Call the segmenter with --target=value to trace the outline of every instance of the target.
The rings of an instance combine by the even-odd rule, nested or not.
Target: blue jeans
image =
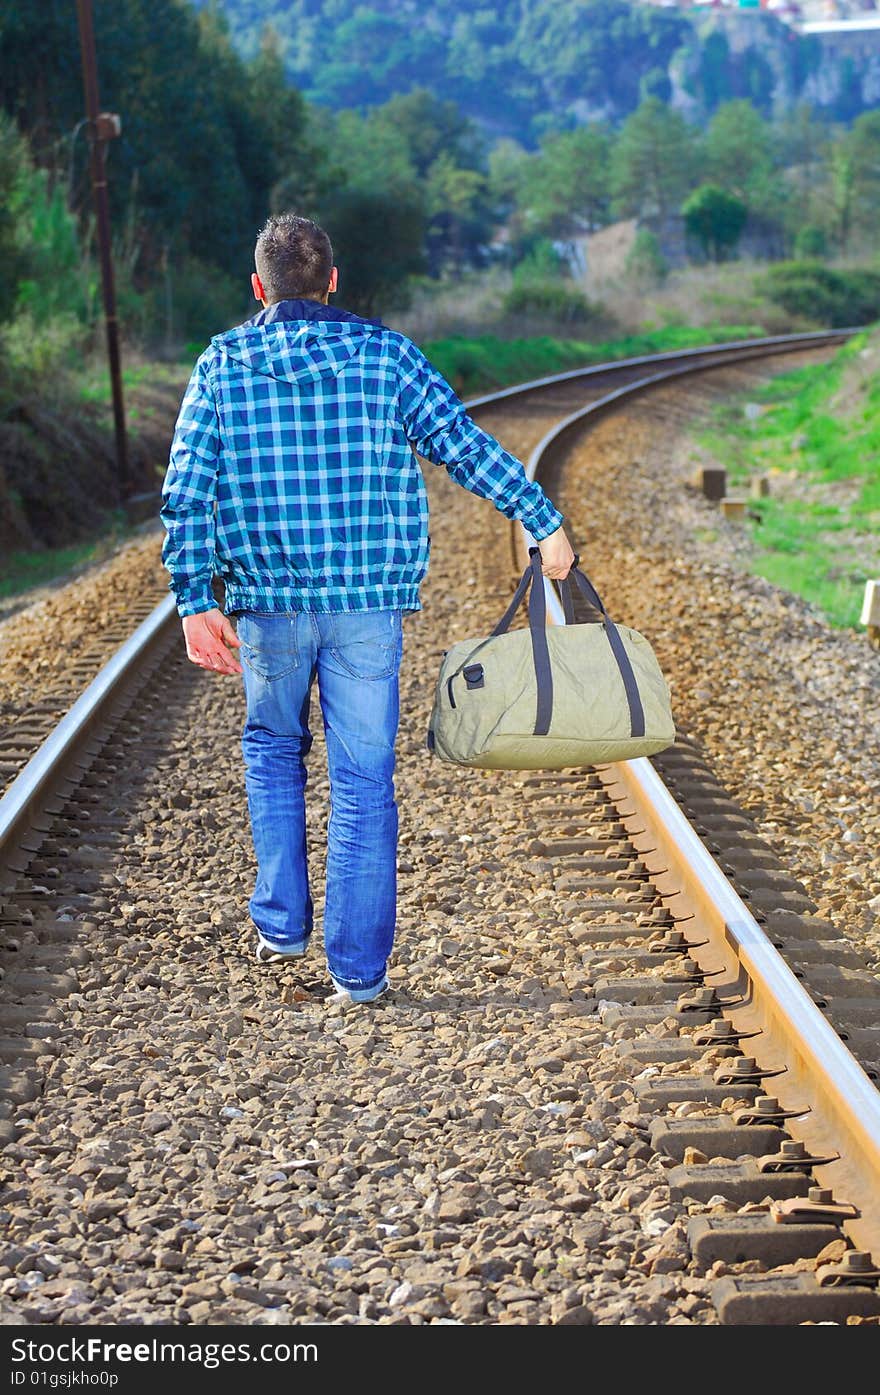
[[[250,906],[251,917],[268,945],[281,950],[305,949],[313,929],[313,905],[308,883],[305,803],[306,757],[313,741],[308,726],[311,686],[317,675],[331,786],[323,939],[332,982],[364,1002],[383,988],[396,919],[396,862],[398,819],[393,780],[399,709],[399,670],[402,652],[402,612],[378,610],[362,612],[239,613],[237,626],[248,710],[242,741],[249,809],[259,873]]]

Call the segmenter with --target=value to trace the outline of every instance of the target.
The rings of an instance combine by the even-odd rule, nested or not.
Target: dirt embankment
[[[23,397],[0,414],[0,552],[62,546],[93,537],[130,495],[157,489],[166,463],[172,430],[186,378],[186,369],[162,369],[159,383],[136,386],[127,393],[130,480],[124,484],[119,480],[116,464],[111,408],[50,392],[43,396]]]

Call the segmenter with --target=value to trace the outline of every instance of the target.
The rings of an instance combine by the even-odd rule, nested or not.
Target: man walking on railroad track
[[[360,1003],[374,1000],[387,988],[386,968],[395,933],[397,817],[393,780],[403,613],[417,610],[429,554],[427,495],[415,453],[444,466],[454,480],[523,524],[540,544],[544,574],[557,579],[567,574],[574,557],[560,515],[520,463],[472,421],[454,391],[406,336],[328,304],[338,278],[328,235],[311,220],[289,213],[270,218],[257,239],[252,288],[264,309],[240,327],[215,337],[197,362],[181,406],[163,490],[162,519],[168,532],[163,551],[192,663],[220,674],[243,673],[247,712],[242,745],[258,876],[250,905],[260,962],[280,962],[305,956],[314,923],[306,860],[305,788],[311,687],[317,676],[331,783],[323,931],[329,974],[338,994]],[[225,582],[225,616],[211,592],[215,576]]]

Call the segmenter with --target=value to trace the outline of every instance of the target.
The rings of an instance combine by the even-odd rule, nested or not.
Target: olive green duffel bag
[[[546,626],[546,601],[539,548],[531,548],[529,563],[506,613],[487,639],[461,641],[444,654],[427,739],[428,748],[445,761],[473,767],[512,769],[563,769],[625,760],[657,753],[672,744],[675,736],[668,689],[649,642],[638,632],[611,622],[590,580],[574,566],[570,574],[596,615],[595,622],[575,624],[569,579],[559,583],[567,622],[564,626]],[[529,589],[528,628],[510,631],[509,625]]]

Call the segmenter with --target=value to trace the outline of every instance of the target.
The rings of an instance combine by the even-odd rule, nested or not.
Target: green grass
[[[643,332],[607,341],[592,342],[547,336],[509,340],[490,335],[476,337],[454,336],[427,342],[421,346],[429,359],[463,396],[513,385],[522,381],[605,361],[760,336],[765,332],[759,325],[695,327],[673,325],[648,329]],[[181,368],[179,363],[146,362],[123,366],[123,385],[127,394],[141,385],[149,387],[163,382],[175,387],[181,386]],[[83,401],[104,404],[111,403],[109,375],[100,360],[90,364],[80,380],[79,393]],[[204,346],[188,345],[181,362],[194,361]]]
[[[505,340],[489,335],[472,338],[457,336],[428,342],[422,346],[427,357],[463,396],[467,396],[515,384],[522,381],[600,362],[759,336],[765,332],[758,326],[712,326],[700,328],[668,326],[608,341],[593,343],[547,336],[520,340]]]
[[[109,531],[89,541],[57,548],[47,548],[34,551],[15,551],[5,555],[0,566],[0,600],[9,599],[35,587],[41,586],[68,575],[73,570],[105,556],[126,531],[121,517]]]
[[[861,353],[867,349],[877,353],[876,340],[862,334],[838,351],[833,360],[792,371],[749,393],[749,400],[762,410],[749,420],[742,396],[717,408],[708,427],[697,434],[700,442],[727,470],[731,487],[742,488],[753,474],[769,475],[771,497],[753,501],[749,524],[756,549],[749,559],[750,569],[777,585],[811,601],[837,626],[857,625],[865,581],[877,573],[880,532],[880,382],[866,374],[860,391],[846,392]],[[843,388],[845,400],[842,405],[835,400]]]
[[[123,389],[126,396],[139,387],[154,388],[166,385],[181,389],[186,380],[187,371],[180,363],[149,361],[123,364],[122,377]],[[84,402],[108,406],[112,401],[112,396],[109,372],[101,358],[95,358],[84,367],[77,381],[77,391],[79,399]],[[202,349],[198,348],[193,354],[191,362],[194,363]]]

